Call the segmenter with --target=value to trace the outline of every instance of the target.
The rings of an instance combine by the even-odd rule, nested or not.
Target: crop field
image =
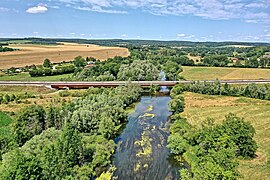
[[[19,49],[18,51],[6,52],[0,52],[0,69],[8,68],[13,67],[22,67],[27,65],[38,64],[42,64],[45,58],[49,58],[53,62],[72,61],[76,56],[89,57],[93,57],[100,60],[106,60],[107,58],[111,58],[117,56],[121,56],[125,57],[129,55],[129,51],[125,48],[115,47],[110,47],[100,46],[88,44],[64,43],[60,45],[45,45],[23,44],[12,44],[7,47],[11,47],[9,48]]]
[[[249,180],[260,179],[269,179],[270,175],[270,119],[269,112],[270,114],[270,101],[252,99],[248,98],[240,97],[214,96],[197,94],[193,93],[185,93],[185,102],[186,106],[182,116],[187,117],[189,123],[195,126],[200,126],[203,121],[208,117],[214,119],[217,124],[223,121],[225,116],[226,115],[231,112],[244,119],[252,124],[256,131],[255,139],[259,147],[256,153],[257,157],[252,160],[241,160],[239,170],[242,175],[243,175],[243,179]]]
[[[224,80],[247,79],[270,79],[270,69],[249,68],[239,68],[219,67],[195,67],[185,66],[183,67],[183,71],[180,76],[184,76],[185,79],[190,80],[213,80],[217,79]]]

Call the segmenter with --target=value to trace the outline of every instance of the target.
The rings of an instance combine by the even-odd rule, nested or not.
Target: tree
[[[75,58],[74,61],[74,65],[77,67],[85,67],[83,66],[87,65],[87,63],[85,59],[80,56],[79,56]]]
[[[21,146],[27,141],[35,135],[40,134],[44,129],[45,131],[45,113],[44,109],[40,106],[34,105],[32,105],[21,110],[18,114],[15,120],[14,129],[15,139],[20,146]]]
[[[235,115],[231,113],[227,115],[223,124],[224,131],[229,135],[234,142],[237,147],[237,151],[236,156],[241,156],[247,158],[254,158],[255,156],[256,151],[258,147],[256,143],[253,139],[255,134],[255,130],[253,126],[248,122],[246,122],[241,118],[240,118]]]
[[[154,64],[149,61],[142,61],[138,60],[140,61],[135,61],[130,65],[124,65],[126,64],[121,65],[120,70],[119,68],[119,73],[117,74],[117,78],[120,80],[126,80],[126,81],[130,79],[131,80],[137,81],[152,80],[157,80],[159,76],[159,72],[157,68]]]
[[[179,96],[175,98],[170,101],[169,106],[171,111],[177,114],[178,113],[180,113],[184,111],[184,98],[183,96]]]
[[[52,64],[50,60],[46,58],[43,63],[43,66],[46,68],[51,68],[52,66]]]

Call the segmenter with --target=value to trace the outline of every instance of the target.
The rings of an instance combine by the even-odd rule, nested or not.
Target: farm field
[[[270,79],[270,69],[249,68],[239,68],[219,67],[197,67],[185,66],[183,67],[183,71],[180,76],[184,76],[185,79],[190,80],[213,80],[217,79],[224,80],[245,79],[251,79],[249,80],[256,79]]]
[[[18,51],[6,52],[0,52],[0,69],[8,68],[13,67],[22,67],[27,65],[38,64],[42,64],[45,58],[49,58],[52,62],[57,63],[55,62],[69,61],[73,60],[76,56],[89,57],[93,57],[100,60],[106,60],[107,58],[111,58],[117,56],[121,56],[125,57],[129,55],[129,51],[125,48],[115,47],[110,47],[100,46],[88,44],[64,43],[60,45],[45,45],[23,44],[12,44],[7,47],[11,47],[9,48],[19,49]]]
[[[6,74],[3,73],[2,75],[0,72],[0,81],[61,81],[66,78],[73,75],[73,73],[69,74],[56,75],[52,76],[45,76],[35,77],[31,77],[29,73],[22,73],[14,74],[10,75]]]
[[[239,172],[243,175],[243,179],[249,180],[260,179],[269,179],[270,175],[270,137],[270,115],[269,117],[270,109],[270,101],[259,100],[241,97],[214,96],[208,95],[204,95],[192,93],[185,93],[185,110],[182,115],[188,119],[188,122],[195,126],[199,126],[207,117],[215,119],[216,123],[219,123],[223,121],[225,116],[226,115],[231,112],[244,119],[252,124],[256,131],[255,139],[259,147],[257,151],[257,158],[250,160],[240,160]]]

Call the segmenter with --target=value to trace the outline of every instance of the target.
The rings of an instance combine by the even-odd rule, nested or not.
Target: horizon
[[[56,40],[54,39],[61,40],[90,40],[88,41],[95,40],[99,41],[106,40],[113,40],[132,41],[151,41],[170,42],[184,42],[201,43],[239,43],[260,43],[265,44],[265,43],[270,45],[270,41],[233,41],[229,40],[219,41],[202,41],[186,40],[170,39],[166,40],[154,39],[130,39],[112,38],[95,38],[97,39],[91,38],[85,38],[67,37],[32,37],[28,36],[30,37],[0,37],[0,40],[5,39],[11,40],[22,39],[43,39],[47,40],[49,39]]]

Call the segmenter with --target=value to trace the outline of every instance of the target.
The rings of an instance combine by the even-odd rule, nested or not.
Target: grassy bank
[[[243,178],[247,180],[262,179],[269,179],[270,175],[270,165],[269,161],[270,155],[270,115],[269,117],[270,109],[270,101],[259,100],[241,97],[214,96],[197,94],[193,93],[185,93],[185,101],[186,105],[185,110],[183,114],[187,118],[189,123],[193,125],[198,126],[208,117],[215,119],[216,123],[220,123],[224,118],[224,116],[231,112],[237,115],[237,116],[245,118],[245,120],[250,122],[254,127],[256,131],[255,139],[259,147],[256,154],[257,158],[249,161],[247,160],[241,160],[239,170],[243,177]]]

